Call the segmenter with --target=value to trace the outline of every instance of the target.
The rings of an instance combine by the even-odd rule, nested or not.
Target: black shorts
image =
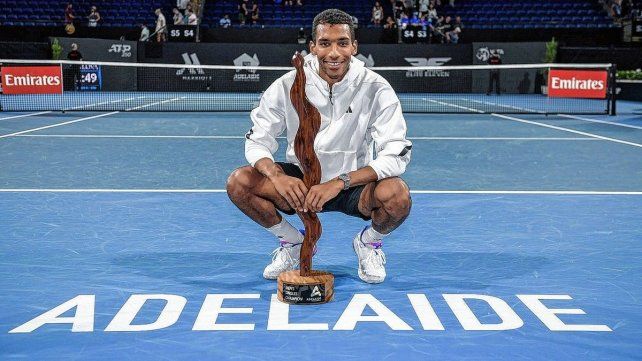
[[[360,197],[365,185],[359,185],[346,190],[342,190],[336,197],[328,201],[322,208],[322,212],[330,212],[337,211],[352,216],[361,218],[365,220],[369,220],[372,218],[368,215],[364,215],[359,212],[358,205]],[[296,164],[281,162],[276,162],[283,170],[286,175],[298,178],[303,180],[303,174],[300,168]],[[283,211],[287,214],[292,215],[296,213],[293,209],[290,211]]]

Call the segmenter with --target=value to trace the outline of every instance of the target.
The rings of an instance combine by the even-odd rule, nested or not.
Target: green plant
[[[63,49],[59,42],[57,38],[54,38],[54,39],[51,46],[52,54],[52,58],[53,60],[57,60],[59,59]]]
[[[558,47],[558,43],[555,39],[554,36],[549,43],[548,41],[545,45],[546,46],[546,50],[544,60],[545,63],[554,63],[556,60]]]
[[[555,36],[549,42],[545,43],[546,50],[545,55],[543,61],[545,63],[554,63],[557,57],[558,43],[555,39]],[[548,67],[543,72],[544,85],[548,80]]]
[[[617,71],[616,75],[616,79],[621,80],[642,80],[642,72],[641,68],[636,70],[623,70]]]

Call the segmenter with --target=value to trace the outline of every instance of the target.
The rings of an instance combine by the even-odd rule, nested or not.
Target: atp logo
[[[130,58],[132,55],[132,46],[127,44],[112,44],[108,51],[110,53],[115,53],[119,54],[123,58]]]
[[[449,62],[453,58],[449,57],[419,58],[417,57],[407,57],[409,58],[404,58],[411,66],[416,67],[434,67],[441,66]],[[438,69],[419,69],[417,70],[410,70],[406,71],[406,78],[441,77],[450,77],[450,72]]]
[[[233,81],[238,82],[256,82],[260,81],[260,74],[254,69],[249,69],[245,70],[241,69],[236,69],[236,73],[233,78]],[[252,56],[246,53],[245,53],[233,60],[234,65],[237,67],[260,66],[260,62],[258,57],[256,53]]]

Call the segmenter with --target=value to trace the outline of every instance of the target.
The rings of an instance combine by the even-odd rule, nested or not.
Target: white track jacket
[[[403,174],[410,160],[412,144],[406,138],[406,125],[399,100],[391,86],[384,78],[365,67],[363,62],[352,57],[348,72],[343,79],[331,88],[318,74],[318,61],[315,55],[309,54],[304,59],[304,67],[306,78],[306,94],[310,102],[319,110],[321,117],[320,130],[314,142],[314,149],[322,167],[321,182],[325,182],[334,178],[343,173],[347,173],[369,165],[376,172],[378,179],[382,179]],[[287,142],[286,161],[299,165],[294,150],[294,141],[299,125],[299,118],[290,100],[290,90],[293,84],[296,72],[292,70],[275,81],[262,95],[259,105],[249,114],[254,125],[246,135],[245,154],[248,161],[252,166],[260,159],[268,157],[274,161],[273,154],[279,149],[276,137],[286,131]]]

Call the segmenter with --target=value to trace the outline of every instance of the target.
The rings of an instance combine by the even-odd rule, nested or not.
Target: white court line
[[[558,116],[568,118],[590,122],[604,124],[612,125],[616,126],[629,128],[638,129],[642,130],[642,127],[631,125],[619,123],[604,121],[597,120],[595,119],[585,118],[577,116],[565,114],[557,114]]]
[[[46,129],[60,126],[74,123],[87,120],[92,119],[103,117],[119,113],[119,111],[115,111],[113,112],[107,113],[91,116],[60,123],[50,125],[31,129],[4,135],[0,135],[0,138],[4,138],[18,135]]]
[[[32,116],[44,114],[51,113],[51,111],[41,111],[43,112],[32,113],[13,116],[4,117],[0,118],[0,120],[14,119],[19,118]]]
[[[533,112],[531,113],[545,114],[545,112],[541,111],[537,111],[533,109],[528,108],[524,108],[516,106],[507,105],[500,103],[489,102],[470,99],[467,99],[461,98],[459,99],[466,100],[477,103],[501,107],[514,109],[522,111]]]
[[[463,109],[474,112],[479,113],[484,113],[486,112],[476,109],[467,107],[454,104],[446,102],[443,102],[431,99],[424,98],[425,100],[442,105]]]
[[[118,138],[165,139],[228,139],[239,140],[246,138],[243,136],[203,136],[181,135],[106,135],[84,134],[26,134],[17,136],[22,137],[33,137],[56,138]],[[599,141],[600,139],[585,137],[408,137],[409,140],[452,140],[497,141],[512,141],[516,140],[533,141]],[[285,137],[277,137],[277,139],[285,139]]]
[[[613,138],[598,135],[586,132],[579,131],[562,127],[555,126],[543,123],[532,121],[500,114],[491,113],[492,116],[494,116],[506,119],[524,123],[531,124],[553,129],[569,132],[586,136],[619,143],[633,146],[642,148],[642,144],[635,143]]]
[[[157,105],[167,103],[173,101],[181,100],[187,98],[183,96],[184,97],[179,97],[171,99],[168,99],[161,101],[151,103],[136,107],[131,108],[127,108],[126,111],[130,111],[148,107],[155,105]]]
[[[517,195],[642,195],[642,191],[588,191],[570,190],[566,191],[538,190],[440,190],[411,190],[410,193],[417,194],[494,194]],[[48,192],[71,193],[226,193],[225,189],[100,189],[60,189],[52,188],[48,189],[27,188],[23,189],[0,189],[0,193],[7,193],[28,192],[37,193]]]
[[[108,101],[104,101],[102,102],[83,105],[78,106],[69,108],[64,108],[63,111],[72,110],[76,110],[81,108],[92,107],[107,104],[112,104],[124,101],[127,101],[137,99],[145,98],[148,96],[142,96],[138,97],[134,97],[123,99]]]

